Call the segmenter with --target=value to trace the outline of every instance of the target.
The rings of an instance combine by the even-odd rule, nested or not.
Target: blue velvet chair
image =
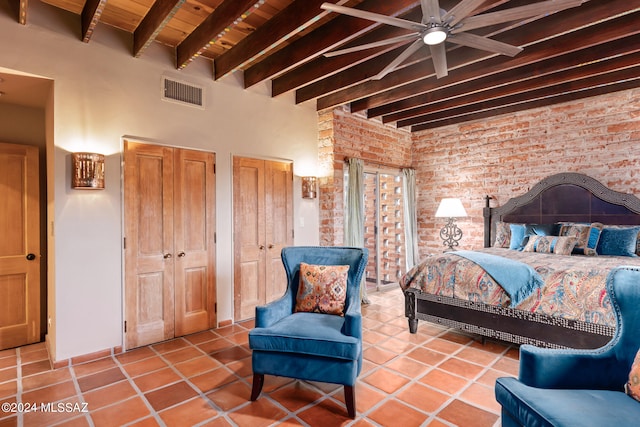
[[[640,403],[624,393],[624,385],[627,381],[633,360],[640,346],[640,269],[636,267],[619,267],[611,272],[607,280],[607,289],[617,321],[615,337],[605,346],[594,350],[544,349],[523,344],[520,350],[520,363],[519,378],[498,378],[495,387],[496,400],[502,405],[502,426],[598,426],[612,426],[619,427],[640,425]]]
[[[351,418],[355,418],[355,403],[354,386],[362,365],[362,326],[360,292],[360,284],[367,261],[368,253],[365,248],[333,247],[285,247],[281,254],[287,278],[287,288],[284,297],[256,309],[255,328],[249,332],[249,345],[252,351],[253,384],[251,400],[255,401],[261,392],[265,374],[288,377],[304,380],[333,383],[343,385],[347,412]],[[318,313],[294,312],[300,277],[300,262],[317,265],[349,265],[344,316]]]

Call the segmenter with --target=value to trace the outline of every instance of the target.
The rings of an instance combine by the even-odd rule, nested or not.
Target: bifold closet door
[[[286,288],[286,279],[280,255],[283,247],[293,244],[293,219],[292,196],[293,179],[291,163],[240,157],[234,157],[233,162],[234,232],[234,315],[235,322],[255,317],[255,307],[274,300],[283,295]]]
[[[286,289],[286,276],[281,257],[282,248],[293,244],[293,226],[292,163],[265,161],[265,230],[266,254],[265,272],[266,280],[265,303],[278,299],[283,295]]]
[[[214,155],[210,153],[125,141],[124,161],[125,275],[125,348],[132,348],[215,327],[215,190]]]

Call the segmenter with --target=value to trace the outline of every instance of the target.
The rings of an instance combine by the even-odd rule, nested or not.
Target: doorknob
[[[186,256],[186,253],[183,251],[182,251],[178,253],[178,257],[181,258]]]
[[[30,253],[26,255],[26,259],[30,261],[32,261],[32,260],[36,259],[36,255],[32,253]]]
[[[264,245],[259,245],[259,249],[262,250],[264,249]]]
[[[164,254],[164,259],[168,259],[172,258],[172,254],[168,253]]]
[[[270,249],[271,249],[275,246],[273,244],[269,244],[268,247]]]

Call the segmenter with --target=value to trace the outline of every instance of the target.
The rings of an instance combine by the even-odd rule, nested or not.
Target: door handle
[[[259,249],[262,250],[265,248],[264,245],[259,245]]]
[[[178,253],[178,257],[181,258],[186,256],[186,253],[183,251],[182,251]]]
[[[274,245],[273,244],[269,244],[268,247],[270,249],[274,248]]]
[[[32,253],[30,253],[26,255],[26,259],[30,261],[34,260],[36,259],[36,255]]]
[[[172,258],[172,254],[171,253],[168,253],[164,254],[163,258],[165,259],[169,259]]]

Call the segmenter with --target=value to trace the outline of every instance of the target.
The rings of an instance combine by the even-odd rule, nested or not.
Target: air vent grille
[[[203,97],[203,88],[199,86],[182,82],[168,78],[163,77],[162,87],[162,95],[163,99],[188,105],[204,108]]]

